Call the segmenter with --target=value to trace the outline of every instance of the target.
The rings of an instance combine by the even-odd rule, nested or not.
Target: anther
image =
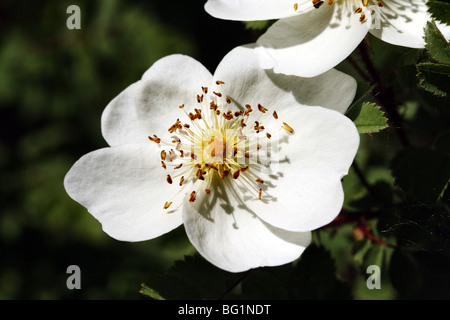
[[[175,169],[180,169],[181,168],[183,164],[182,163],[177,166],[173,168]]]
[[[259,192],[259,194],[258,197],[260,201],[262,197],[262,190],[260,187]]]
[[[323,4],[323,1],[317,0],[313,0],[312,2],[314,7],[317,9]]]
[[[172,184],[173,180],[172,182],[172,179],[170,175],[167,175],[167,179],[166,179],[169,184]]]
[[[218,85],[221,85],[226,84],[222,81],[216,81],[217,86]]]
[[[167,154],[165,150],[162,150],[161,153],[161,160],[166,160],[166,158]]]
[[[360,7],[356,9],[355,12],[356,13],[361,13],[362,12],[362,8]]]
[[[267,133],[266,134],[267,138],[270,139],[271,138],[271,134]]]
[[[162,166],[165,170],[166,169],[166,165],[164,161],[161,161]]]
[[[181,109],[182,109],[186,106],[183,104],[178,107]]]
[[[192,192],[190,195],[190,197],[189,202],[194,202],[196,199],[196,193],[197,192],[193,191]]]
[[[226,97],[226,102],[229,104],[231,104],[231,98],[230,97]]]
[[[172,203],[173,202],[165,202],[163,209],[164,207],[164,209],[168,209]]]
[[[369,2],[369,0],[362,0],[362,2],[363,6],[367,6]]]
[[[264,112],[268,111],[268,109],[259,104],[258,105],[258,110],[263,113],[266,113]]]
[[[264,181],[259,178],[257,178],[256,181],[257,182],[261,184],[264,184]]]
[[[155,135],[152,136],[154,137],[150,137],[150,135],[148,138],[149,140],[154,142],[158,144],[161,142],[161,139],[159,138]]]
[[[244,172],[249,170],[249,166],[247,166],[245,167],[240,169],[240,171]]]
[[[219,97],[222,97],[222,94],[217,92],[212,91],[214,92],[212,93]]]
[[[294,133],[294,129],[284,122],[283,121],[283,125],[282,128],[291,133]]]
[[[273,117],[276,119],[278,119],[278,116],[275,110],[273,113]]]
[[[205,189],[205,193],[209,195],[211,193],[210,189]]]
[[[297,11],[298,9],[298,3],[295,3],[294,6],[294,10]]]
[[[238,170],[233,173],[233,178],[236,179],[238,178],[240,174],[240,170]]]
[[[379,7],[383,7],[383,5],[382,1],[378,1],[377,4]]]
[[[359,19],[360,22],[363,23],[365,22],[365,14],[361,14],[360,18]]]
[[[204,94],[207,94],[208,92],[208,87],[202,87],[202,90]]]
[[[328,0],[327,4],[330,5],[331,5],[335,2],[332,0]]]
[[[183,175],[180,179],[179,186],[182,186],[184,181],[184,177]]]

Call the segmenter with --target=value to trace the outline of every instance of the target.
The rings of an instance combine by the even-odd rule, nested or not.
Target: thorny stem
[[[359,45],[358,49],[365,67],[369,73],[370,77],[367,76],[356,63],[353,59],[348,60],[365,81],[369,80],[370,83],[375,86],[372,93],[375,98],[381,105],[388,116],[388,118],[391,123],[391,127],[395,128],[395,130],[400,140],[401,144],[405,147],[410,146],[410,142],[402,125],[402,119],[397,109],[398,106],[391,88],[387,87],[384,83],[380,75],[374,66],[372,62],[367,48],[367,44],[363,42]]]

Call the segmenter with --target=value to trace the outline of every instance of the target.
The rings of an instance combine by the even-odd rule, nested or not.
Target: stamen
[[[219,97],[222,97],[222,94],[217,92],[213,91],[213,95],[214,94]]]
[[[190,197],[189,202],[194,202],[196,199],[196,193],[197,192],[193,191],[192,192],[190,195]]]
[[[259,192],[259,196],[258,197],[260,201],[262,197],[262,190],[260,187]]]
[[[205,189],[205,193],[209,195],[210,195],[211,192],[210,189]]]
[[[168,209],[172,203],[173,202],[165,202],[163,209],[164,207],[164,209]]]
[[[184,176],[183,175],[180,179],[179,186],[182,186],[185,179],[184,180]]]
[[[283,125],[282,128],[291,133],[294,133],[294,129],[284,122],[283,121]]]
[[[379,7],[383,7],[383,5],[382,1],[378,1],[377,4]]]
[[[266,133],[267,138],[270,139],[271,137],[272,136],[268,133]]]
[[[276,119],[278,119],[278,116],[276,111],[273,112],[273,117]]]
[[[256,182],[263,184],[264,184],[264,181],[259,178],[258,179],[257,177]]]
[[[159,138],[155,135],[152,136],[154,137],[150,137],[150,135],[148,138],[149,140],[154,142],[158,144],[161,142],[161,139]]]
[[[312,2],[314,7],[317,9],[323,4],[323,1],[317,0],[313,0]]]
[[[240,174],[240,170],[238,170],[233,173],[233,178],[236,179],[238,178]]]
[[[172,182],[173,182],[171,177],[168,173],[166,181],[170,184],[172,184]]]
[[[268,109],[259,104],[258,105],[258,110],[263,113],[266,113],[264,112],[268,111]]]
[[[216,81],[217,86],[218,85],[221,85],[226,84],[222,81]]]
[[[295,3],[294,6],[294,10],[297,11],[298,9],[298,3]]]
[[[360,19],[359,17],[359,21],[362,23],[365,22],[365,14],[361,14]]]
[[[367,6],[369,2],[369,0],[362,0],[362,2],[363,6]]]
[[[165,150],[162,150],[161,153],[161,159],[164,160],[165,160],[167,155]]]
[[[161,161],[162,166],[165,170],[166,169],[166,165],[164,161]]]
[[[179,164],[178,166],[174,167],[174,169],[180,169],[181,168],[183,164]]]
[[[204,94],[207,94],[208,92],[208,87],[202,87],[202,90]]]

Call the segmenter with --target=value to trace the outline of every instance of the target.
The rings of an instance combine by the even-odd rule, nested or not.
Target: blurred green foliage
[[[262,268],[243,274],[231,274],[216,268],[203,260],[189,243],[182,227],[157,239],[139,243],[127,243],[115,241],[102,232],[100,224],[82,207],[69,198],[63,188],[63,178],[73,163],[85,153],[107,146],[100,133],[100,116],[107,103],[130,84],[138,80],[152,63],[168,54],[181,53],[194,57],[212,71],[225,54],[236,46],[254,41],[270,23],[259,22],[252,25],[215,19],[203,11],[203,2],[125,0],[41,1],[0,1],[0,242],[0,299],[186,299],[343,299],[450,298],[450,189],[448,185],[450,174],[449,86],[439,81],[446,67],[434,69],[437,64],[449,64],[444,49],[449,47],[430,23],[427,32],[427,51],[392,46],[371,36],[338,68],[358,80],[358,92],[349,117],[365,125],[374,113],[378,118],[372,124],[377,130],[361,130],[361,145],[354,164],[343,181],[346,197],[342,214],[335,222],[313,233],[314,242],[297,261],[289,265],[272,268]],[[66,29],[66,7],[76,3],[81,9],[81,30]],[[66,268],[72,264],[80,266],[82,274],[81,290],[68,290]],[[381,267],[381,290],[367,289],[367,267],[374,264]],[[378,72],[370,75],[369,61]],[[431,1],[435,7],[448,1]],[[389,128],[385,129],[385,116],[390,120]]]

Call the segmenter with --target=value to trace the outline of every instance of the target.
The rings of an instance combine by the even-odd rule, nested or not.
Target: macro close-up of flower
[[[292,74],[305,77],[315,76],[334,67],[350,55],[353,51],[369,32],[376,37],[390,44],[414,48],[424,48],[424,29],[431,16],[427,11],[426,0],[339,0],[335,1],[303,0],[243,0],[239,1],[227,0],[208,0],[205,5],[206,11],[213,16],[221,19],[246,21],[279,19],[257,40],[257,50],[260,54],[261,66],[267,69],[274,69],[276,73]],[[440,28],[446,38],[450,39],[450,27],[444,24],[439,24]]]
[[[105,232],[115,239],[126,241],[140,241],[152,239],[183,225],[190,240],[199,253],[216,266],[231,272],[238,272],[261,266],[274,266],[288,263],[298,258],[311,241],[311,231],[329,223],[340,213],[344,199],[341,178],[347,174],[359,146],[359,135],[353,122],[343,115],[354,98],[357,84],[353,78],[335,70],[331,70],[315,78],[303,78],[275,74],[259,69],[252,46],[236,47],[225,56],[213,75],[197,61],[187,56],[173,55],[160,59],[144,74],[141,80],[129,86],[108,105],[102,115],[102,133],[110,147],[91,152],[75,163],[65,178],[64,185],[69,195],[100,221]]]

